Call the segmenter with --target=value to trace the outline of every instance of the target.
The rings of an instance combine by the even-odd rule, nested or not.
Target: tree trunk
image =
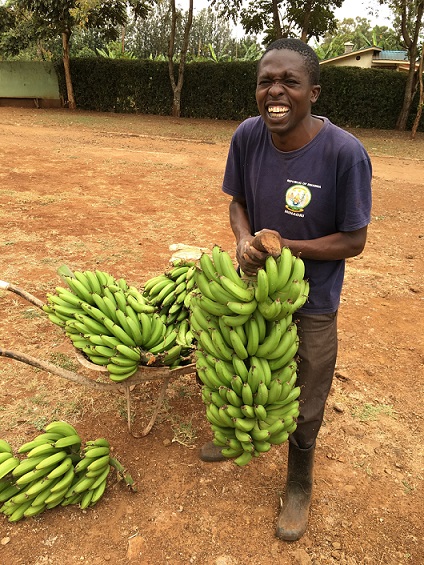
[[[282,38],[282,32],[280,18],[278,9],[279,1],[277,0],[272,0],[273,23],[275,38],[276,39]]]
[[[173,94],[172,117],[180,117],[181,113],[181,94],[183,85],[186,57],[189,41],[189,36],[192,24],[193,10],[193,0],[190,0],[188,14],[186,24],[184,30],[184,37],[180,57],[180,61],[178,71],[178,81],[175,80],[174,71],[174,53],[177,17],[175,2],[175,0],[171,0],[171,9],[172,13],[171,26],[171,31],[168,49],[168,68]]]
[[[304,11],[302,25],[301,36],[301,40],[306,43],[308,38],[308,33],[310,25],[310,22],[312,10],[312,6],[313,2],[310,0],[304,3]]]
[[[413,125],[411,133],[411,139],[415,140],[417,130],[418,130],[424,104],[424,88],[423,81],[424,59],[424,42],[421,51],[421,55],[419,67],[418,71],[419,81],[419,98],[417,112]]]
[[[407,1],[403,0],[402,4],[401,21],[401,29],[403,38],[408,49],[409,69],[406,83],[403,104],[395,128],[396,130],[405,131],[413,99],[417,85],[415,68],[418,51],[418,41],[423,17],[424,7],[424,0],[419,0],[416,7],[415,19],[413,33],[413,37],[410,36],[407,24],[408,19],[407,8]]]
[[[68,101],[68,105],[69,109],[74,110],[76,109],[76,104],[74,96],[73,87],[71,78],[70,65],[69,47],[70,31],[68,30],[62,33],[63,57],[66,85]]]

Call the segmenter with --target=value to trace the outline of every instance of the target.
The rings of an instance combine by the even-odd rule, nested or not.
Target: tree
[[[192,25],[193,15],[193,0],[189,0],[189,7],[186,18],[178,68],[178,76],[176,80],[175,73],[174,59],[175,53],[175,44],[177,25],[178,19],[182,16],[176,9],[175,0],[170,0],[172,17],[171,22],[171,30],[169,39],[168,56],[168,65],[169,75],[173,92],[172,116],[179,117],[181,110],[181,94],[183,85],[186,59],[188,49],[190,30]]]
[[[99,29],[104,37],[110,39],[116,39],[118,32],[116,25],[125,25],[128,17],[127,8],[131,8],[138,17],[145,17],[150,7],[147,0],[131,0],[127,1],[121,0],[15,0],[10,2],[30,14],[34,26],[39,29],[41,34],[53,34],[60,35],[62,40],[62,51],[69,108],[74,110],[76,106],[73,90],[70,68],[70,39],[74,30],[79,27],[84,27],[88,29]]]
[[[417,110],[417,113],[415,117],[411,132],[411,139],[415,139],[418,128],[421,118],[424,105],[424,86],[423,82],[424,62],[424,42],[421,47],[421,53],[419,66],[418,70],[419,82],[419,98]]]
[[[343,0],[309,0],[305,1],[297,0],[251,0],[246,7],[243,0],[212,0],[211,5],[217,7],[222,15],[229,17],[235,22],[240,21],[246,33],[264,33],[264,43],[268,43],[272,40],[290,35],[296,35],[306,42],[313,37],[317,39],[327,31],[335,29],[336,24],[333,9],[342,6]]]
[[[336,33],[332,32],[327,32],[317,48],[317,53],[320,59],[325,59],[338,56],[343,54],[345,50],[345,43],[349,42],[353,44],[355,50],[361,49],[365,47],[376,46],[390,50],[399,50],[403,49],[399,36],[394,30],[385,26],[375,26],[371,29],[369,19],[358,17],[354,19],[350,18],[337,22],[337,28]]]
[[[389,5],[393,12],[398,23],[403,40],[408,51],[409,67],[405,88],[403,104],[396,123],[396,129],[402,131],[406,129],[407,123],[418,82],[418,75],[416,67],[419,53],[418,45],[423,28],[424,0],[380,0],[380,4],[385,4]]]

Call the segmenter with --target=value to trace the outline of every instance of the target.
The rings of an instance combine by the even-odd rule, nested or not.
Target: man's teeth
[[[284,114],[288,112],[288,108],[287,107],[275,106],[276,107],[271,106],[269,107],[268,108],[268,112],[271,113],[280,114]]]

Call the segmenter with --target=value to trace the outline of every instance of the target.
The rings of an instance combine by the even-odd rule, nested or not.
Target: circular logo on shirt
[[[289,188],[286,192],[286,208],[294,212],[301,212],[307,207],[311,200],[311,192],[305,185],[298,184]]]

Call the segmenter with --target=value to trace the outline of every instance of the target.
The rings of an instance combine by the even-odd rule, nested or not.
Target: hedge
[[[81,109],[108,112],[171,115],[173,97],[169,78],[167,62],[159,62],[147,60],[123,60],[88,58],[71,60],[71,73],[77,107]],[[394,129],[403,102],[406,74],[396,71],[350,67],[326,66],[321,68],[321,95],[313,110],[317,114],[324,115],[342,127]],[[255,98],[256,62],[234,62],[228,63],[194,62],[186,65],[181,100],[181,117],[204,118],[240,121],[257,113]],[[56,65],[62,97],[66,100],[66,93],[63,64],[57,61]],[[416,110],[417,100],[415,100],[409,122],[411,128]],[[424,131],[424,115],[419,130]]]

